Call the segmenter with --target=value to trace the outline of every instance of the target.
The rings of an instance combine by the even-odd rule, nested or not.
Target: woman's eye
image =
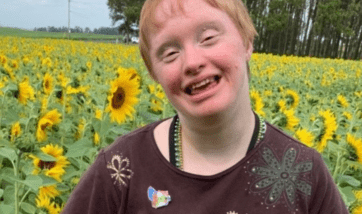
[[[213,33],[209,33],[207,34],[201,39],[201,43],[206,44],[204,45],[214,44],[212,43],[217,41],[216,40],[217,34]]]
[[[166,51],[163,56],[163,61],[166,62],[170,62],[174,60],[177,56],[177,54],[178,52],[174,50],[170,50],[172,51]]]

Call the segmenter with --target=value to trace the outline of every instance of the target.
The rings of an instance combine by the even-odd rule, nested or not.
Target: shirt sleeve
[[[121,203],[118,190],[113,184],[109,173],[106,165],[105,154],[102,150],[99,154],[96,160],[82,177],[65,205],[65,206],[61,213],[64,214],[113,214],[118,213]]]
[[[333,214],[349,214],[349,213],[345,204],[341,197],[337,187],[335,184],[333,179],[330,173],[321,156],[318,152],[314,151],[314,156],[313,161],[314,167],[313,171],[314,183],[312,195],[310,203],[310,213],[315,214],[326,214],[324,213]]]

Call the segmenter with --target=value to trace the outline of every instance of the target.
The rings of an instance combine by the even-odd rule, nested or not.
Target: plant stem
[[[278,116],[272,120],[271,123],[271,124],[275,124],[275,122],[281,119],[281,116]]]
[[[15,214],[19,214],[19,209],[18,192],[19,186],[17,181],[15,181],[14,186],[14,190],[15,204],[14,202],[15,208]],[[12,161],[14,168],[14,174],[16,179],[18,179],[18,172],[21,153],[19,150],[19,154],[17,156],[16,163],[13,163]]]
[[[337,153],[337,158],[336,165],[334,170],[333,177],[333,178],[336,183],[337,176],[340,168],[340,164],[342,156],[340,152]]]
[[[28,189],[28,190],[23,196],[19,203],[19,208],[21,205],[21,204],[24,200],[27,195],[31,190],[31,188]]]

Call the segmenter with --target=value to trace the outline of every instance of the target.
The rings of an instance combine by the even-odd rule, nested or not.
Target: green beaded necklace
[[[175,155],[176,163],[176,167],[180,169],[181,170],[183,170],[182,144],[181,125],[178,117],[177,117],[174,128],[175,132],[174,133]],[[263,118],[256,114],[258,117],[260,122],[259,123],[259,128],[258,135],[256,143],[260,142],[264,137],[266,130],[266,124]]]

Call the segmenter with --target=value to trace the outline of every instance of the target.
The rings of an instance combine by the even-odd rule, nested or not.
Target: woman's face
[[[243,41],[238,30],[227,13],[213,7],[202,0],[183,0],[184,14],[178,9],[174,11],[177,6],[176,0],[164,0],[158,6],[155,12],[157,21],[162,27],[150,35],[150,56],[154,78],[162,85],[168,98],[179,113],[198,118],[212,115],[241,106],[248,97],[248,83],[246,65],[250,58],[252,51],[251,43],[248,49],[245,48]]]

